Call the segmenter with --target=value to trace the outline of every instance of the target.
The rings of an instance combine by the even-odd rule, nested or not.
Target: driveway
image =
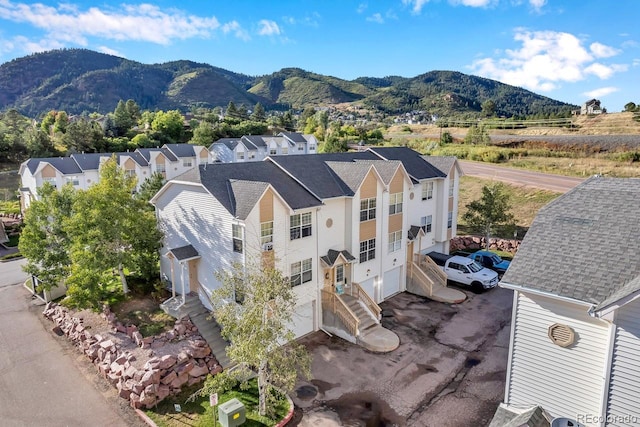
[[[51,333],[50,323],[42,320],[42,306],[36,306],[29,293],[21,284],[27,278],[20,268],[24,261],[14,261],[0,264],[0,424],[4,426],[139,426],[143,425],[133,412],[119,407],[113,389],[100,381],[93,366],[62,337],[58,338]]]
[[[293,400],[305,413],[298,425],[306,427],[317,426],[365,425],[370,426],[483,426],[489,423],[504,393],[513,294],[510,290],[497,288],[481,294],[474,294],[464,290],[470,298],[460,305],[447,305],[406,293],[402,293],[381,304],[383,311],[383,325],[398,334],[402,345],[394,351],[384,354],[372,353],[336,337],[330,337],[322,332],[317,332],[301,340],[313,355],[312,378],[309,382],[300,382],[293,393]]]

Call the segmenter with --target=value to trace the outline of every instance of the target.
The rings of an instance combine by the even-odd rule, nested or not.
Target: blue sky
[[[620,111],[629,100],[640,105],[640,33],[638,29],[640,2],[636,0],[597,1],[593,0],[382,0],[375,1],[319,0],[151,1],[147,3],[123,3],[74,1],[29,3],[12,0],[0,0],[0,63],[35,52],[64,47],[81,47],[113,54],[146,63],[188,59],[251,75],[268,74],[285,67],[294,67],[347,79],[363,76],[380,77],[391,75],[411,77],[433,70],[453,70],[482,76],[525,88],[561,101],[578,104],[597,97],[610,112]]]

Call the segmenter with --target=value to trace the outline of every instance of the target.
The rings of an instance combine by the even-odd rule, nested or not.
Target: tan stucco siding
[[[368,220],[370,221],[360,222],[360,230],[359,234],[360,238],[360,241],[368,240],[376,238],[376,231],[377,225],[376,220]]]
[[[390,215],[389,218],[388,227],[388,231],[389,233],[402,230],[403,219],[403,215],[404,214],[400,213],[398,214]]]
[[[56,170],[51,165],[47,164],[42,170],[40,175],[44,178],[55,178],[56,176]]]
[[[269,188],[264,194],[261,199],[259,203],[260,213],[260,223],[264,222],[273,221],[274,215],[274,210],[273,206],[274,202],[274,196],[273,191]]]
[[[377,184],[378,182],[374,173],[371,170],[363,181],[360,188],[360,195],[361,199],[370,198],[376,197],[377,193]]]

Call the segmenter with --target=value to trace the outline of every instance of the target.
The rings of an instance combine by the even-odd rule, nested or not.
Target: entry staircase
[[[193,293],[185,295],[184,304],[179,304],[183,301],[181,294],[162,304],[163,310],[172,316],[178,318],[189,316],[194,325],[197,327],[200,334],[207,342],[218,362],[224,369],[231,367],[232,363],[226,353],[226,348],[228,344],[222,336],[220,327],[216,321],[211,316],[211,312],[203,306],[197,294]]]
[[[407,271],[407,291],[411,293],[429,298],[436,301],[448,303],[461,303],[466,299],[466,295],[461,291],[453,289],[447,287],[447,275],[431,258],[425,255],[418,254],[414,254],[413,262],[411,262]]]
[[[347,336],[341,336],[369,350],[376,352],[390,352],[399,346],[399,339],[396,334],[383,327],[380,323],[381,315],[381,309],[369,295],[362,289],[357,282],[344,287],[344,292],[339,294],[328,290],[322,290],[322,303],[323,311],[328,311],[328,316],[332,319],[330,326],[326,324],[324,326],[335,331],[337,329],[346,332]]]

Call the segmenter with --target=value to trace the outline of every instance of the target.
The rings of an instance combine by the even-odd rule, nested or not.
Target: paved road
[[[461,166],[465,175],[488,179],[495,179],[506,183],[531,187],[557,192],[564,193],[568,191],[585,180],[580,178],[515,169],[484,163],[465,161],[460,161]]]
[[[25,261],[0,263],[0,425],[13,427],[30,426],[125,426],[129,425],[107,401],[103,395],[83,375],[74,361],[78,356],[74,348],[62,346],[44,326],[37,316],[42,307],[34,307],[30,295],[21,284],[26,277],[19,267]]]

